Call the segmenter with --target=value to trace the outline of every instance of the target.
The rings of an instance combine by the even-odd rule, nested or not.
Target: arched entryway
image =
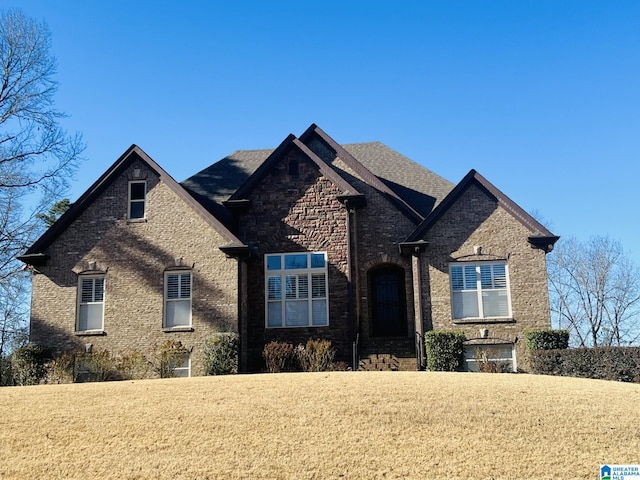
[[[374,337],[407,336],[407,324],[405,282],[405,272],[403,268],[395,265],[384,265],[371,270],[369,274],[369,289],[371,330],[370,334]]]

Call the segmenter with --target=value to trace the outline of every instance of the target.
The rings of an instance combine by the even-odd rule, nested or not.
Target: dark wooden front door
[[[401,267],[390,266],[376,269],[370,273],[370,292],[371,304],[372,336],[407,336],[406,304],[404,276],[404,271]]]

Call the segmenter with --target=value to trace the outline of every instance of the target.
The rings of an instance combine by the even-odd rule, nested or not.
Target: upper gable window
[[[92,331],[99,331],[103,330],[104,303],[104,294],[105,276],[101,274],[99,275],[83,275],[79,277],[78,292],[78,314],[76,330],[79,332]]]
[[[328,300],[327,269],[326,253],[288,253],[286,254],[266,254],[265,263],[266,287],[266,328],[293,327],[328,326]]]
[[[499,318],[510,318],[511,312],[507,266],[505,262],[482,262],[470,263],[450,265],[450,273],[453,319],[476,319]]]
[[[145,219],[146,201],[146,190],[147,188],[146,181],[131,181],[129,184],[128,219]]]

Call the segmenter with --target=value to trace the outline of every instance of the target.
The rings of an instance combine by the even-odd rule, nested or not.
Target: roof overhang
[[[362,194],[344,194],[336,196],[337,200],[343,204],[347,209],[354,208],[361,208],[366,206],[367,202],[366,197]]]
[[[398,245],[401,256],[408,257],[412,255],[419,256],[426,251],[429,244],[430,243],[422,239],[417,241],[402,242]]]
[[[248,245],[240,244],[229,244],[231,245],[220,246],[219,248],[226,256],[234,258],[239,259],[239,260],[248,258],[252,253],[250,248]]]
[[[33,266],[44,266],[50,257],[48,254],[40,253],[34,253],[22,255],[17,257],[17,259],[28,265]]]
[[[535,248],[543,250],[546,254],[552,251],[556,242],[561,238],[558,236],[533,235],[528,237],[529,243]]]

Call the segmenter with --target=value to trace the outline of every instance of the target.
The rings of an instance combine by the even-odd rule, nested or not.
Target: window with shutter
[[[191,327],[192,287],[192,279],[191,272],[165,272],[165,315],[164,328],[183,327]]]
[[[76,330],[80,332],[85,331],[99,331],[103,330],[104,304],[104,291],[105,279],[104,275],[83,275],[79,277],[78,292],[78,302]]]
[[[322,326],[328,325],[327,270],[326,253],[304,253],[270,254],[265,256],[265,264],[266,304],[265,308],[266,324],[267,328]]]
[[[453,319],[466,319],[507,318],[511,317],[510,298],[508,284],[507,266],[505,262],[480,262],[476,263],[459,263],[450,265],[450,279]]]

